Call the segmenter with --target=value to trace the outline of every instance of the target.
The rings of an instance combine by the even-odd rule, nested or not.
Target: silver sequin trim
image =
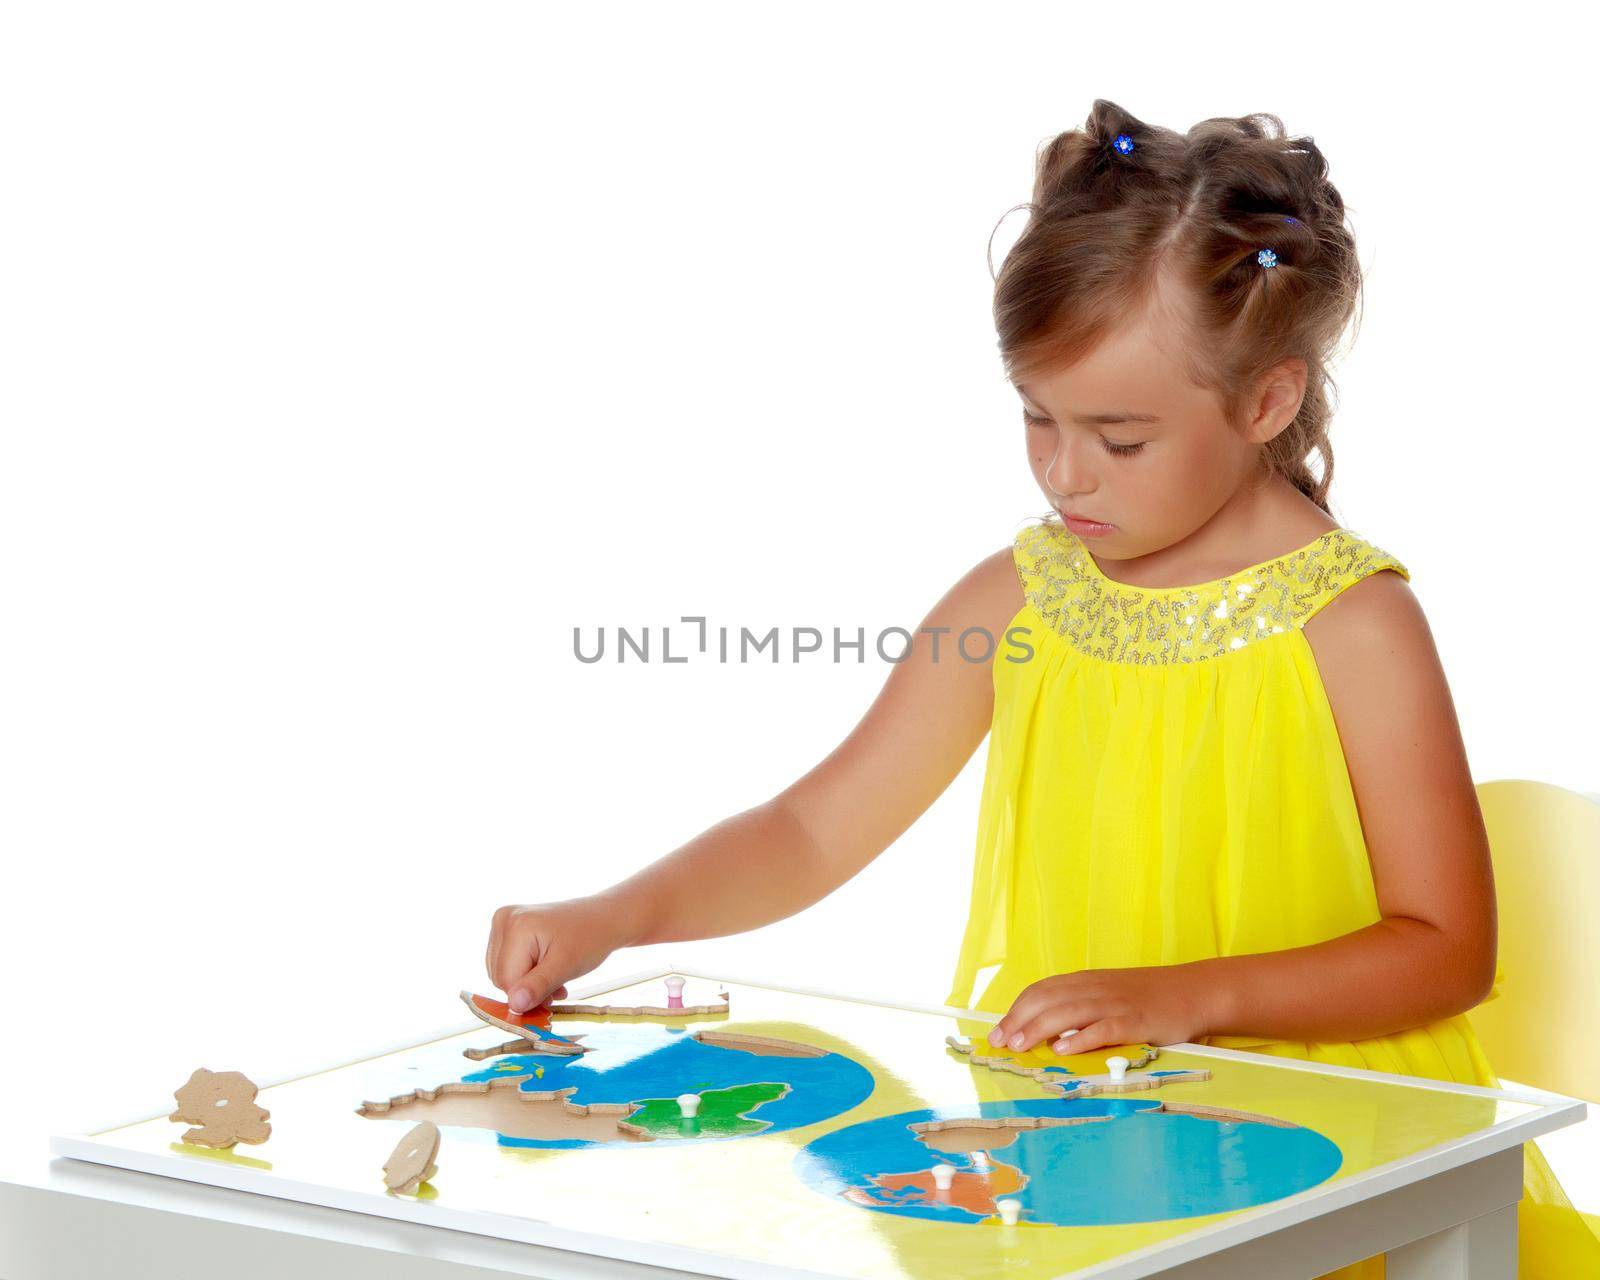
[[[1409,580],[1410,574],[1396,558],[1347,529],[1333,529],[1306,547],[1224,579],[1188,587],[1142,588],[1112,582],[1097,571],[1078,537],[1054,521],[1028,528],[1015,538],[1014,557],[1029,603],[1048,626],[1084,654],[1109,661],[1145,665],[1190,662],[1224,656],[1251,643],[1301,626],[1324,604],[1353,582],[1385,569],[1393,569]]]

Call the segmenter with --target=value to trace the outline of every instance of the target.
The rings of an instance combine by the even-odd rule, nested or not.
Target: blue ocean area
[[[766,1125],[761,1134],[802,1127],[843,1114],[863,1102],[873,1092],[874,1080],[869,1070],[849,1057],[832,1052],[819,1056],[783,1056],[700,1042],[686,1029],[642,1023],[613,1023],[585,1029],[581,1042],[587,1051],[579,1055],[515,1054],[495,1059],[493,1066],[461,1077],[466,1081],[485,1081],[526,1072],[530,1077],[518,1086],[524,1092],[542,1092],[577,1087],[570,1100],[579,1104],[639,1102],[765,1082],[788,1085],[785,1096],[761,1103],[747,1114]],[[610,1145],[582,1139],[528,1139],[496,1134],[501,1146],[529,1148],[569,1148]],[[719,1135],[653,1139],[652,1145],[729,1140]]]
[[[870,1210],[939,1221],[974,1223],[994,1216],[993,1200],[1008,1197],[1021,1201],[1021,1221],[1059,1225],[1106,1225],[1169,1220],[1246,1209],[1314,1187],[1336,1174],[1343,1160],[1337,1145],[1315,1130],[1249,1121],[1224,1121],[1162,1110],[1157,1099],[1099,1095],[1081,1099],[1032,1099],[971,1103],[942,1110],[909,1111],[850,1125],[817,1138],[796,1154],[795,1174],[822,1195],[846,1198]],[[1017,1130],[1009,1145],[969,1152],[942,1151],[923,1143],[908,1125],[960,1117],[1110,1116],[1102,1122]],[[930,1170],[939,1162],[955,1166],[959,1182],[954,1192],[935,1191]]]

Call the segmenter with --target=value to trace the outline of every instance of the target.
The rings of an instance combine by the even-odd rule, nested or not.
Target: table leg
[[[1514,1203],[1389,1251],[1386,1256],[1386,1280],[1517,1280],[1517,1230],[1516,1207]]]

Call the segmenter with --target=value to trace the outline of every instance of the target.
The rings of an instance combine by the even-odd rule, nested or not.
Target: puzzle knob
[[[996,1207],[1000,1214],[1003,1224],[1009,1226],[1015,1226],[1019,1219],[1021,1207],[1021,1201],[1010,1198],[1006,1198],[996,1201]]]
[[[686,979],[674,976],[665,980],[668,992],[667,1008],[683,1008],[682,994]]]
[[[956,1171],[953,1165],[946,1163],[933,1165],[932,1172],[936,1189],[943,1191],[947,1191],[951,1188],[954,1175]]]
[[[1129,1059],[1122,1056],[1113,1056],[1106,1059],[1106,1066],[1111,1077],[1115,1082],[1123,1079],[1130,1064]]]
[[[701,1099],[697,1093],[684,1093],[677,1098],[683,1117],[688,1118],[696,1118]]]

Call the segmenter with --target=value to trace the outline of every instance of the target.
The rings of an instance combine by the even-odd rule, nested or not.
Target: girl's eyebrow
[[[1093,413],[1076,413],[1069,415],[1073,421],[1083,425],[1102,425],[1123,422],[1158,423],[1163,421],[1159,416],[1135,411],[1105,411]],[[1032,402],[1020,384],[1013,384],[1026,405],[1032,406]]]

